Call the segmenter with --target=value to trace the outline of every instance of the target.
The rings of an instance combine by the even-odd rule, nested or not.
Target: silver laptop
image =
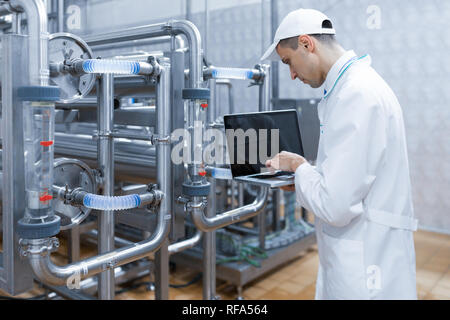
[[[224,123],[227,135],[227,148],[231,166],[232,175],[234,180],[246,182],[252,184],[266,186],[274,188],[291,185],[295,183],[295,176],[293,172],[279,171],[271,172],[265,166],[265,162],[266,158],[271,158],[277,153],[283,151],[289,151],[303,156],[304,154],[302,145],[297,110],[285,110],[279,111],[233,114],[224,116]],[[276,140],[278,140],[278,150],[272,155],[272,145],[276,146]],[[242,132],[247,133],[242,138]],[[241,135],[235,133],[241,132]]]

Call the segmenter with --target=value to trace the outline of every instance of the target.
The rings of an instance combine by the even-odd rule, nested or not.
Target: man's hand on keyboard
[[[301,156],[297,154],[285,151],[282,151],[276,155],[271,159],[266,161],[266,166],[272,170],[281,170],[286,171],[295,172],[298,167],[307,161]]]

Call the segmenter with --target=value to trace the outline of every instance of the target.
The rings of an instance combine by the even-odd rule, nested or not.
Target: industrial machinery
[[[203,271],[203,299],[216,299],[216,277],[235,284],[241,297],[242,286],[292,258],[315,242],[313,227],[295,215],[294,197],[280,191],[237,184],[228,177],[219,175],[228,170],[224,165],[197,158],[205,153],[208,129],[223,130],[223,121],[217,115],[219,104],[216,88],[223,86],[229,89],[229,112],[234,112],[231,78],[259,86],[259,111],[271,110],[269,65],[259,65],[249,68],[222,68],[204,64],[200,32],[192,22],[175,20],[80,38],[68,33],[48,34],[46,9],[42,0],[12,0],[1,2],[0,14],[12,14],[16,23],[11,33],[1,35],[2,153],[2,248],[0,270],[0,288],[13,295],[29,291],[36,280],[61,297],[76,299],[93,298],[96,291],[98,299],[114,299],[116,285],[154,272],[156,299],[169,299],[169,260]],[[68,265],[57,265],[49,258],[59,245],[58,237],[64,234],[68,238],[69,260]],[[178,141],[177,130],[188,133],[181,164],[173,160],[174,147]],[[80,239],[96,243],[99,255],[80,260]],[[27,16],[27,33],[21,33],[20,19],[22,12]],[[165,50],[151,50],[155,44],[166,46]],[[154,253],[153,261],[146,259]],[[115,50],[121,54],[110,55]]]

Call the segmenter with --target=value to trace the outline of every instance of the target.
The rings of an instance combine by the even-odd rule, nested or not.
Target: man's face
[[[299,43],[298,48],[295,50],[289,47],[283,47],[279,44],[276,48],[278,54],[283,62],[289,66],[291,78],[293,80],[298,79],[306,84],[310,85],[313,88],[317,88],[321,86],[325,79],[321,75],[319,67],[319,60],[317,55],[313,49],[315,44],[312,42],[312,38],[308,37],[311,42]]]

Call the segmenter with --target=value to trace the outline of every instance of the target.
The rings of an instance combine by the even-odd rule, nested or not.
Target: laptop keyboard
[[[276,177],[285,176],[294,176],[295,174],[294,172],[286,171],[277,171],[277,172],[270,174],[263,174],[255,175],[251,176],[251,178],[264,179],[268,179]]]

